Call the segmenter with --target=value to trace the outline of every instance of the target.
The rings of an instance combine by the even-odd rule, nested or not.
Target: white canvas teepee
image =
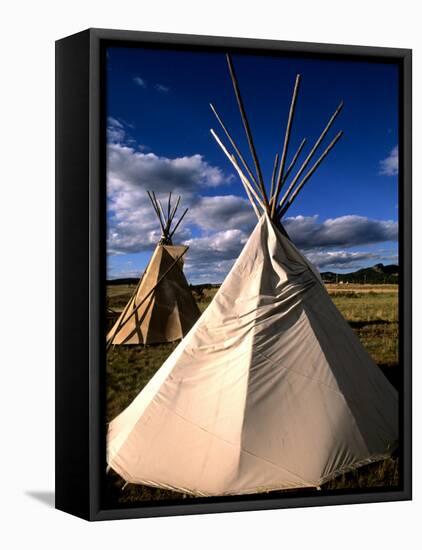
[[[331,300],[316,270],[295,247],[284,230],[281,219],[300,190],[342,134],[337,135],[310,169],[299,179],[341,108],[337,109],[280,200],[279,193],[304,145],[304,140],[285,172],[284,168],[292,120],[300,78],[296,80],[280,162],[276,156],[269,196],[266,191],[230,57],[229,67],[256,170],[253,174],[218,115],[219,122],[238,156],[229,153],[217,135],[213,134],[238,172],[259,220],[243,250],[209,307],[139,395],[108,427],[107,458],[109,466],[128,482],[143,484],[199,495],[227,495],[317,486],[342,473],[388,456],[395,447],[398,436],[398,394],[367,353]],[[244,165],[247,175],[241,170],[239,161]]]
[[[316,486],[345,471],[384,457],[390,453],[398,436],[398,406],[397,393],[365,351],[357,338],[335,307],[316,272],[288,239],[277,230],[267,216],[263,216],[215,298],[196,325],[129,407],[110,424],[108,438],[108,464],[128,482],[144,484],[200,495],[222,495]]]
[[[188,332],[199,317],[200,313],[183,272],[183,257],[189,247],[180,245],[173,246],[172,237],[187,211],[187,208],[173,229],[172,224],[180,200],[180,196],[175,206],[171,209],[171,193],[168,201],[167,216],[154,194],[149,194],[150,198],[158,217],[162,230],[162,236],[145,271],[128,303],[107,335],[107,346],[117,345],[150,344],[172,342],[181,339]]]

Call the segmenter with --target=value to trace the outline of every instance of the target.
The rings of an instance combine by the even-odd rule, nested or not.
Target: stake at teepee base
[[[146,269],[130,299],[106,338],[106,349],[116,345],[152,344],[157,343],[170,342],[181,339],[190,329],[196,321],[200,313],[183,272],[182,260],[189,247],[173,245],[173,237],[189,209],[186,209],[173,227],[174,218],[180,201],[180,196],[172,208],[170,195],[165,210],[153,191],[147,193],[159,221],[162,232],[162,236]]]
[[[320,490],[322,485],[340,474],[388,457],[396,447],[399,430],[399,402],[397,392],[365,350],[359,340],[333,303],[317,271],[288,238],[281,219],[323,160],[342,136],[340,131],[307,172],[305,170],[341,108],[337,109],[296,174],[279,204],[278,195],[305,144],[303,140],[288,168],[284,173],[299,79],[295,83],[280,163],[275,159],[270,196],[266,194],[260,167],[231,59],[227,58],[239,108],[256,170],[257,190],[251,177],[241,170],[242,155],[229,137],[234,153],[228,149],[212,129],[212,135],[238,174],[259,220],[242,251],[207,310],[131,404],[109,424],[107,440],[107,462],[125,481],[202,496],[236,495],[313,487]]]

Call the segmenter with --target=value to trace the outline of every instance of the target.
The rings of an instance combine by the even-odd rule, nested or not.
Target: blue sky
[[[108,277],[137,276],[142,272],[160,235],[158,225],[145,191],[150,188],[164,198],[169,190],[182,195],[182,203],[190,208],[176,240],[190,245],[185,269],[190,282],[219,282],[223,280],[247,239],[256,221],[238,177],[208,131],[213,128],[224,137],[208,105],[213,102],[246,157],[248,150],[224,54],[129,48],[108,48],[107,57],[108,176]],[[345,105],[326,139],[325,146],[340,128],[344,135],[302,191],[287,215],[285,224],[293,240],[320,270],[346,272],[377,263],[397,263],[398,178],[397,173],[398,113],[398,71],[395,65],[297,58],[267,57],[234,54],[233,60],[265,179],[269,181],[275,153],[280,151],[295,77],[298,72],[302,77],[293,125],[288,160],[303,138],[307,138],[303,159],[341,99]]]

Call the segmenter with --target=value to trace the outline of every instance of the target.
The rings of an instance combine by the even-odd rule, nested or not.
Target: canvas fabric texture
[[[177,264],[165,276],[166,272],[179,257],[187,250],[187,246],[163,245],[158,245],[155,250],[136,292],[127,305],[108,334],[107,339],[113,336],[112,344],[117,345],[152,344],[159,343],[172,342],[183,338],[199,317],[200,313],[183,272],[183,259],[179,260]],[[142,303],[136,312],[131,316],[134,309]],[[163,280],[159,281],[164,274]]]
[[[394,448],[398,435],[398,394],[370,357],[331,300],[317,272],[289,240],[280,233],[267,216],[262,216],[241,254],[210,305],[191,330],[131,404],[109,424],[106,456],[108,465],[128,482],[170,489],[200,496],[243,494],[282,489],[318,486],[340,473],[388,456]]]

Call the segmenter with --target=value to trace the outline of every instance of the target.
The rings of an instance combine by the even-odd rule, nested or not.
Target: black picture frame
[[[97,29],[89,29],[56,42],[56,508],[88,520],[99,520],[192,514],[406,500],[412,499],[411,330],[411,192],[412,136],[411,125],[412,51],[405,49],[338,45]],[[130,47],[153,47],[198,50],[247,51],[263,55],[277,52],[285,55],[389,62],[398,64],[400,75],[399,178],[400,193],[399,210],[399,282],[400,362],[402,366],[401,441],[401,487],[397,490],[334,491],[328,494],[308,494],[277,496],[208,498],[112,509],[104,506],[105,447],[104,394],[105,349],[103,338],[105,331],[105,170],[105,117],[103,76],[104,47],[118,43]]]

